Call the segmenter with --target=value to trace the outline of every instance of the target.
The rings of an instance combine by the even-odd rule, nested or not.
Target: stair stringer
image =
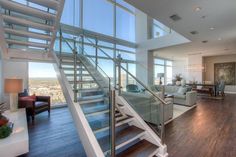
[[[96,69],[92,63],[82,54],[78,54],[79,57],[78,58],[82,64],[83,64],[85,68],[93,78],[99,86],[100,86],[104,93],[108,93],[109,91],[109,82],[108,78],[106,78],[100,74],[100,72],[96,70]]]
[[[145,130],[146,134],[145,133],[144,139],[145,139],[150,142],[158,146],[159,146],[158,152],[157,152],[156,156],[161,157],[168,157],[167,148],[167,147],[164,143],[164,146],[161,142],[161,140],[158,136],[146,123],[139,115],[129,104],[123,97],[118,95],[118,93],[116,93],[116,103],[119,104],[123,105],[123,107],[121,109],[119,105],[117,105],[117,108],[127,115],[134,117],[134,119],[130,125],[133,125],[142,129]]]
[[[87,120],[79,103],[75,103],[73,100],[74,95],[73,90],[67,79],[65,74],[63,70],[59,68],[59,60],[55,52],[52,52],[53,57],[56,63],[54,63],[54,68],[57,74],[57,77],[60,84],[65,98],[72,116],[79,136],[81,141],[83,145],[87,156],[96,157],[105,157],[103,152],[91,128]]]

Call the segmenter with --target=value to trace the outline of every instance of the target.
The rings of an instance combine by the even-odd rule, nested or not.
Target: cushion
[[[37,108],[40,107],[47,106],[49,104],[46,102],[41,101],[37,101],[36,100],[35,105]]]
[[[187,91],[187,88],[183,87],[179,87],[178,91],[176,92],[179,94],[185,95]]]
[[[19,100],[25,100],[28,101],[26,100],[31,101],[36,101],[36,98],[35,93],[34,95],[22,97],[19,97]]]
[[[186,95],[181,94],[177,93],[175,93],[174,96],[174,98],[182,99],[186,99]]]

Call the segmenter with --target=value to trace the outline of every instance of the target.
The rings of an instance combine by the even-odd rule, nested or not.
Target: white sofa
[[[163,88],[164,86],[164,93],[166,94],[173,95],[174,97],[174,102],[175,104],[179,104],[187,106],[192,106],[196,104],[197,100],[197,92],[195,91],[191,91],[191,87],[183,86],[165,86],[153,85],[152,87],[151,85],[151,90],[153,90],[155,92],[160,92],[160,90],[163,90],[162,86]]]

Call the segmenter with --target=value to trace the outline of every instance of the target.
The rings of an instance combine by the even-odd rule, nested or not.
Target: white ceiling
[[[204,56],[228,54],[236,53],[236,0],[124,0],[137,8],[166,25],[174,29],[174,30],[187,38],[193,42],[157,50],[158,55],[163,55],[175,57],[175,56],[179,56],[183,57],[187,55],[196,54],[201,54]],[[178,14],[182,18],[180,21],[174,22],[168,17],[174,14]],[[189,32],[198,30],[199,34],[193,35]],[[201,10],[197,12],[195,10],[196,7],[201,7]],[[208,43],[203,43],[201,42],[208,39]],[[211,31],[210,27],[214,27],[215,29]],[[206,18],[202,18],[203,15]],[[221,38],[221,40],[217,39]]]

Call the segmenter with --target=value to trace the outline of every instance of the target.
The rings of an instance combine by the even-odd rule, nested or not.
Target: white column
[[[136,10],[136,41],[138,45],[136,52],[136,59],[138,63],[136,69],[136,74],[137,78],[143,82],[144,84],[148,85],[153,83],[153,53],[148,51],[148,49],[143,47],[141,47],[141,43],[146,42],[150,36],[150,20],[145,13],[141,12],[140,10]]]

